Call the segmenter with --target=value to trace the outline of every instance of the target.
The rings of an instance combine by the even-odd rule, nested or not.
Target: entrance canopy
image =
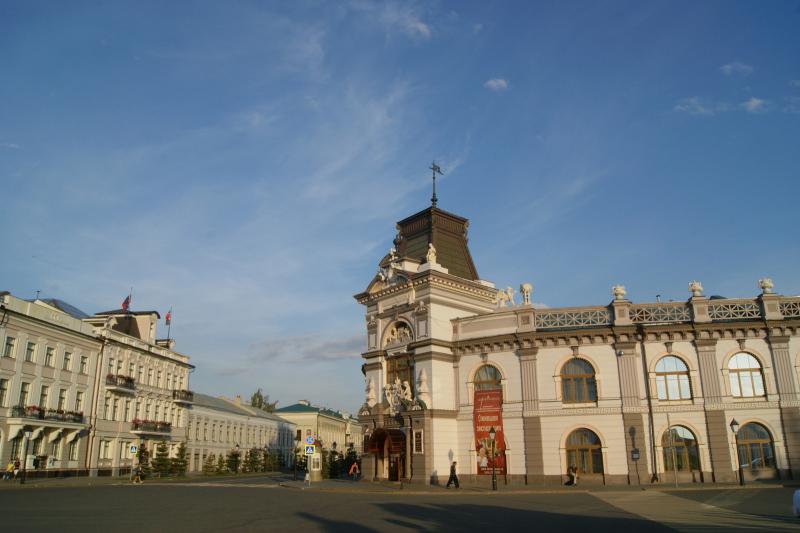
[[[377,428],[369,439],[368,448],[368,453],[378,453],[382,449],[387,438],[389,441],[389,453],[404,453],[405,449],[405,434],[401,429],[393,428]]]

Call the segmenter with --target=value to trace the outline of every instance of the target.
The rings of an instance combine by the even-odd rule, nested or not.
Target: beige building
[[[97,362],[101,346],[90,325],[81,320],[87,315],[57,300],[21,300],[4,291],[0,296],[0,338],[2,345],[0,356],[0,461],[3,466],[16,458],[24,462],[27,448],[27,467],[63,471],[86,471],[88,450],[89,414],[94,398],[94,385],[98,370]],[[31,437],[25,438],[26,429]]]
[[[705,297],[700,282],[691,282],[689,299],[677,302],[634,303],[628,300],[623,286],[613,287],[611,302],[605,306],[537,309],[531,303],[532,285],[522,283],[519,295],[509,288],[501,290],[479,278],[467,246],[467,220],[432,206],[398,223],[394,247],[379,263],[379,272],[356,298],[366,309],[365,402],[358,415],[367,435],[362,469],[365,477],[443,483],[454,460],[462,480],[486,484],[494,469],[501,483],[536,484],[565,482],[568,468],[576,466],[582,483],[729,482],[736,480],[740,460],[746,478],[800,478],[800,298],[775,295],[770,279],[759,280],[761,295],[745,298]]]
[[[310,435],[319,440],[325,450],[335,450],[342,454],[352,447],[359,454],[363,449],[362,427],[357,420],[348,414],[322,407],[313,406],[306,400],[300,400],[298,403],[276,410],[276,414],[283,418],[292,422],[296,426],[295,435],[296,444],[301,447],[305,438]]]
[[[117,310],[97,314],[84,320],[94,327],[94,335],[102,341],[101,358],[95,386],[98,391],[92,411],[89,445],[91,449],[89,469],[103,475],[129,472],[135,459],[130,446],[145,446],[153,457],[157,443],[164,441],[169,443],[171,455],[175,453],[178,444],[187,438],[187,410],[193,404],[193,393],[188,389],[189,373],[194,367],[189,363],[189,357],[173,350],[174,341],[170,339],[156,339],[156,331],[159,314],[154,311],[128,312]]]
[[[115,475],[130,471],[133,458],[131,446],[145,444],[151,452],[155,443],[164,440],[174,445],[186,439],[186,409],[191,406],[193,394],[188,390],[189,372],[192,368],[188,357],[173,350],[173,341],[156,339],[158,313],[113,311],[90,316],[60,300],[23,300],[1,292],[0,335],[3,345],[0,361],[0,457],[4,461],[23,456],[27,444],[29,469],[36,468],[32,475]],[[31,432],[30,439],[25,439],[25,428]]]
[[[189,413],[188,430],[189,472],[200,472],[207,457],[212,454],[216,457],[225,456],[238,447],[242,454],[242,460],[247,449],[258,448],[279,453],[284,465],[291,465],[295,431],[295,426],[292,422],[242,402],[240,396],[233,400],[195,393],[193,406]]]

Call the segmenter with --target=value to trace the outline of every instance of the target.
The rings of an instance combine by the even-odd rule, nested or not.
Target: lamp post
[[[32,431],[30,427],[26,426],[24,429],[25,443],[23,454],[22,475],[20,482],[20,484],[24,484],[26,480],[27,468],[27,457],[28,445],[32,435]]]
[[[492,463],[492,490],[496,492],[497,488],[496,467],[495,462],[496,458],[495,453],[495,442],[496,432],[494,427],[492,426],[489,432],[489,436],[491,441],[492,449],[492,457],[491,455]]]
[[[734,417],[730,423],[730,427],[734,435],[735,439],[736,454],[738,467],[739,477],[739,483],[742,487],[744,484],[743,469],[739,452],[738,438],[739,424]]]
[[[338,471],[336,457],[337,459],[337,453],[336,451],[337,447],[337,443],[334,441],[331,446],[332,448],[331,461],[329,475],[332,473],[335,473],[338,479]]]
[[[293,451],[293,480],[297,481],[297,466],[298,452],[298,448],[300,441],[300,434],[296,434],[294,441],[295,443]]]
[[[234,474],[238,474],[239,465],[240,459],[240,447],[238,443],[235,446],[235,460],[234,464],[235,468]]]

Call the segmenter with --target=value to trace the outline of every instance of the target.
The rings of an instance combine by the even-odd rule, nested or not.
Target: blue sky
[[[780,294],[800,294],[797,224],[800,116],[800,2],[244,2],[5,2],[0,5],[0,174],[2,183],[0,287],[22,297],[59,297],[91,313],[117,307],[133,285],[133,309],[174,310],[173,336],[197,366],[191,387],[212,394],[248,394],[260,386],[283,406],[302,398],[353,411],[364,401],[359,355],[364,343],[364,312],[351,297],[365,288],[394,235],[394,222],[429,205],[429,162],[435,158],[447,172],[437,187],[442,208],[470,218],[470,247],[480,275],[502,286],[533,282],[535,301],[551,306],[606,304],[613,284],[626,284],[631,300],[685,299],[689,280],[701,279],[708,295],[755,296],[757,278],[771,276]]]

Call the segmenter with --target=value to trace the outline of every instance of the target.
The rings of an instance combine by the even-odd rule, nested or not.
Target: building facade
[[[304,439],[308,436],[314,436],[325,450],[335,450],[340,453],[344,453],[351,448],[360,454],[363,450],[362,427],[358,420],[348,414],[322,407],[313,406],[306,400],[301,400],[297,403],[277,410],[274,412],[281,417],[292,422],[296,426],[294,437],[296,446],[302,446]]]
[[[238,448],[242,454],[249,449],[258,448],[278,453],[284,465],[291,465],[296,427],[292,422],[242,402],[240,396],[232,400],[195,393],[192,409],[189,413],[188,432],[189,472],[201,472],[207,456],[223,457],[233,450]]]
[[[0,293],[0,337],[3,348],[0,364],[0,456],[4,462],[27,456],[26,465],[31,475],[116,475],[129,472],[134,460],[131,445],[143,446],[152,451],[157,442],[168,441],[173,449],[186,438],[186,409],[191,406],[193,394],[188,388],[190,365],[188,356],[173,351],[173,340],[156,340],[157,313],[112,311],[89,316],[60,300],[22,300],[8,293]]]
[[[621,286],[615,286],[608,306],[536,309],[531,303],[532,285],[521,284],[519,296],[510,288],[500,290],[478,276],[467,245],[467,220],[432,206],[398,223],[393,249],[379,262],[379,271],[365,290],[354,298],[366,308],[365,400],[358,417],[365,429],[365,455],[361,466],[366,478],[438,483],[446,480],[451,462],[457,461],[461,479],[482,483],[494,472],[505,483],[562,484],[570,467],[577,467],[582,483],[730,482],[737,479],[740,461],[746,478],[799,478],[800,466],[800,298],[775,295],[770,279],[760,280],[761,294],[752,298],[733,299],[704,296],[700,282],[690,283],[691,298],[678,302],[632,303]]]

